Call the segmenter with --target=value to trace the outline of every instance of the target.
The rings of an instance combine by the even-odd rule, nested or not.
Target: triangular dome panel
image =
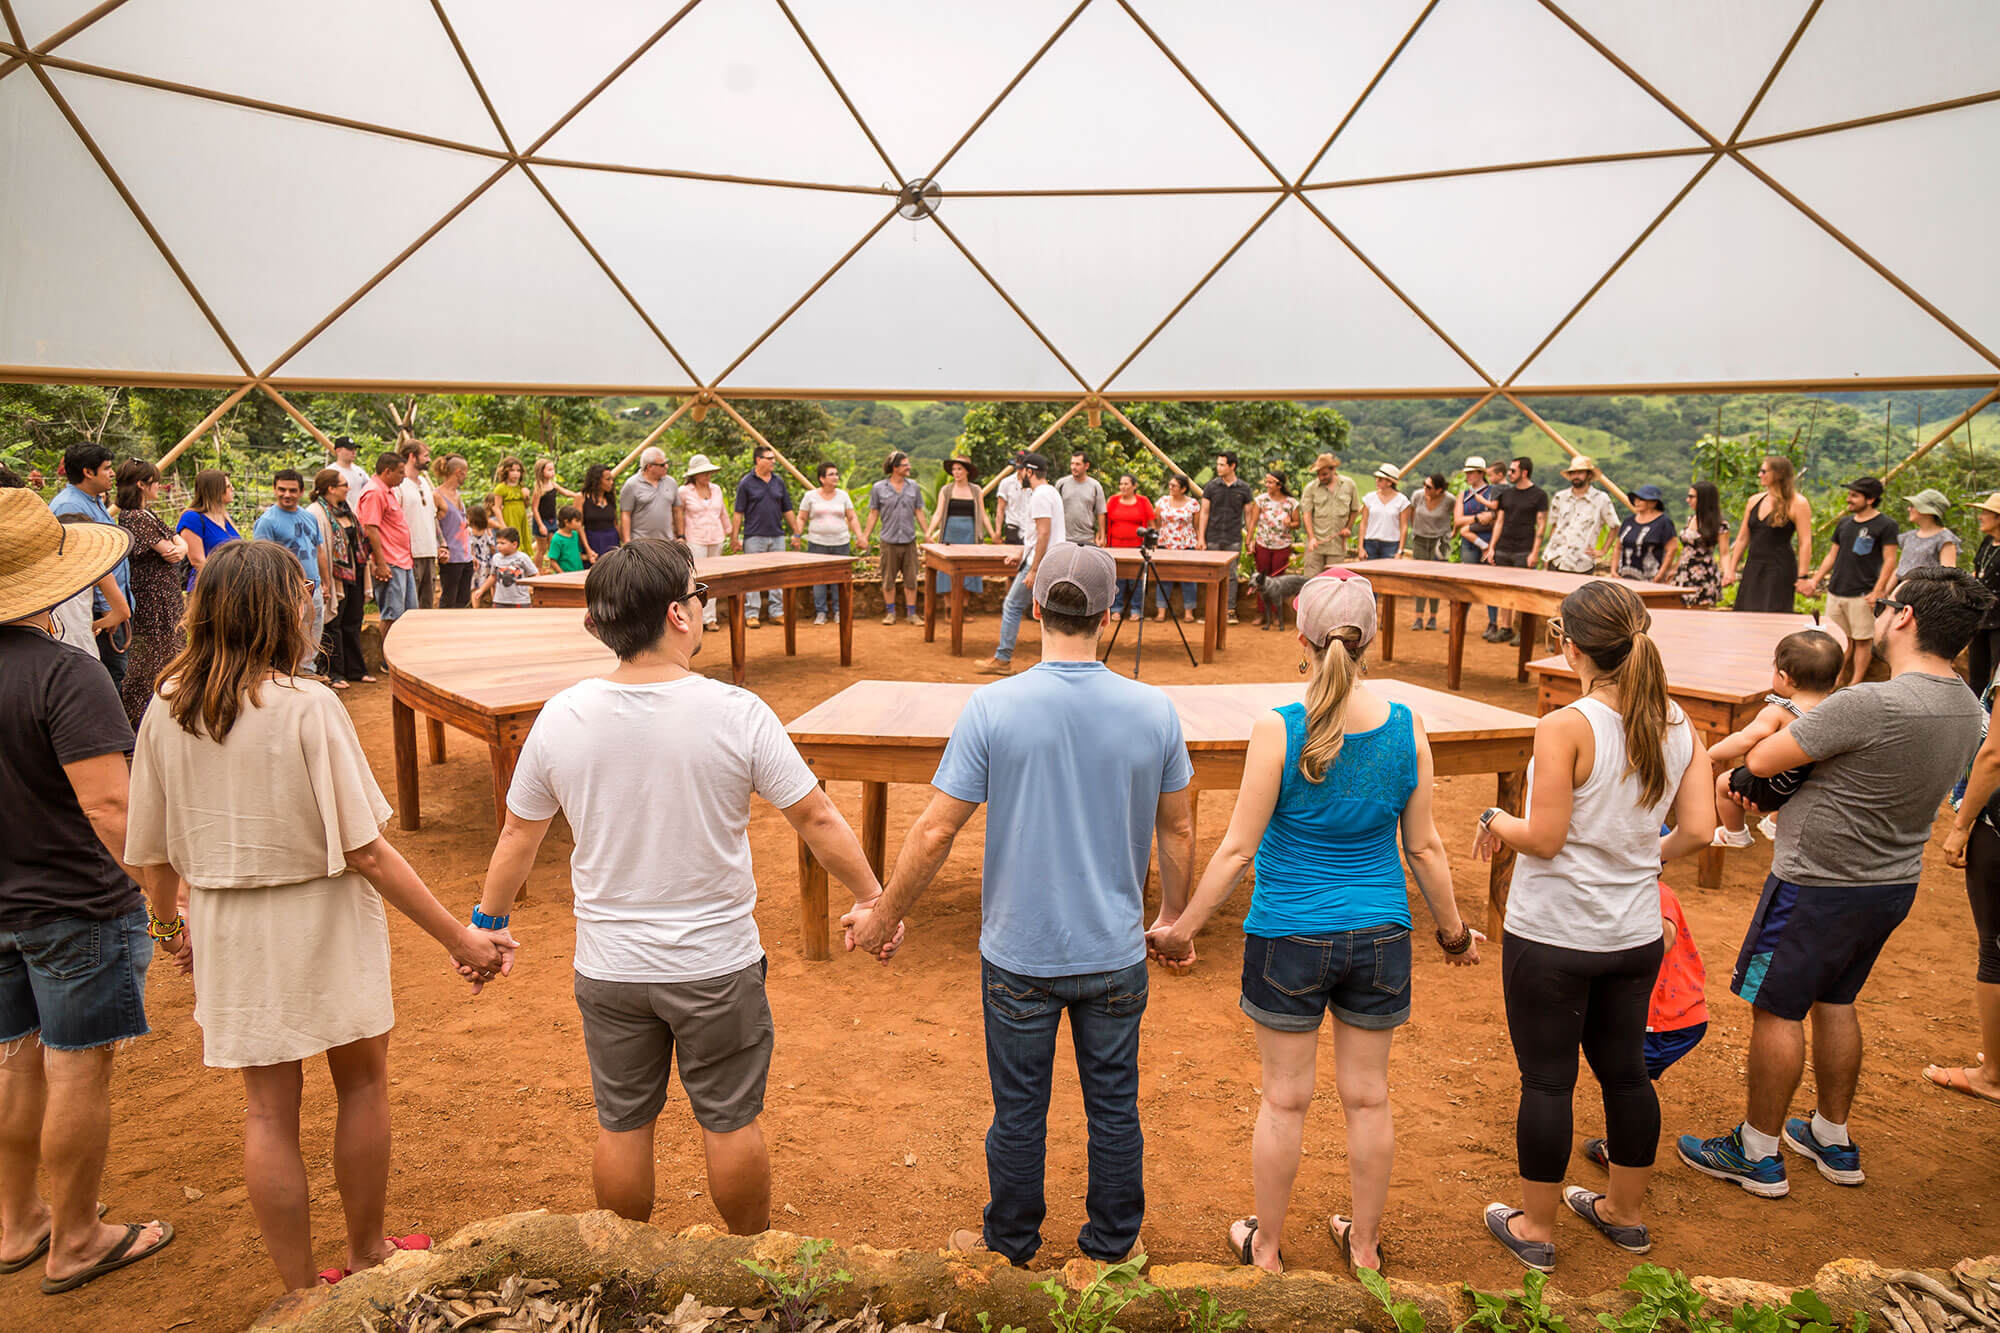
[[[1278,198],[1272,193],[963,198],[947,200],[943,217],[963,243],[1089,382],[1098,385]]]
[[[1312,173],[1311,182],[1366,179],[1431,171],[1698,146],[1700,137],[1534,0],[1444,0],[1423,24]]]
[[[1150,188],[1269,185],[1276,181],[1239,137],[1121,7],[1108,3],[1088,6],[945,166],[938,179],[946,192],[974,190]]]
[[[879,389],[884,384],[946,396],[1014,391],[1075,393],[1081,386],[935,225],[892,220],[728,376],[723,386],[800,388],[801,392]]]
[[[676,10],[643,0],[563,0],[560,22],[551,22],[552,10],[545,0],[453,0],[445,6],[454,32],[516,148],[525,151],[667,22]]]
[[[2000,7],[1989,0],[1898,0],[1893,5],[1864,0],[1824,0],[1748,125],[1745,137],[1751,139],[2000,90]]]
[[[1297,200],[1286,201],[1111,383],[1113,392],[1299,393],[1338,387],[1373,386],[1418,389],[1480,385],[1480,377]]]
[[[945,5],[932,0],[873,0],[864,6],[849,0],[791,0],[792,11],[867,124],[906,179],[926,175],[1008,85],[1074,8],[1073,0],[965,0]]]
[[[1140,15],[1288,180],[1297,180],[1422,11],[1424,0],[1242,0],[1223,6],[1208,0],[1145,0]]]
[[[1486,370],[1499,377],[1512,372],[1690,179],[1706,157],[1670,157],[1458,176],[1309,192],[1313,203]]]
[[[119,195],[32,74],[0,80],[0,257],[0,365],[204,374],[241,374],[241,369]]]
[[[1967,146],[2000,137],[2000,102],[1983,104],[1778,143],[1746,151],[1746,156],[1988,347],[2000,346],[2000,265],[1989,260],[1995,212],[2000,205],[2000,158],[1991,153],[1967,153]],[[1950,182],[1933,205],[1915,207],[1906,193],[1857,189],[1856,181]]]
[[[540,166],[535,172],[700,378],[711,381],[889,211],[893,201],[882,195],[744,185],[616,172]]]
[[[276,357],[494,171],[493,159],[89,76],[51,71],[67,100],[246,356],[258,367]]]
[[[1705,384],[1768,380],[1832,382],[1855,376],[1885,377],[1989,372],[1995,368],[1745,169],[1726,159],[1717,165],[1518,378],[1525,387],[1644,383]]]
[[[606,163],[766,179],[864,186],[884,185],[889,171],[774,0],[704,0],[550,139],[540,155],[575,162]]]
[[[159,0],[128,0],[62,46],[63,57],[206,89],[490,148],[500,147],[496,130],[435,12],[427,5],[404,0],[343,0],[333,5],[304,0],[204,0],[195,6]]]
[[[277,371],[281,378],[431,384],[565,384],[647,387],[685,386],[689,378],[526,177],[514,171],[490,188]]]
[[[23,38],[30,47],[37,46],[96,7],[92,0],[11,0],[11,8],[22,30]],[[0,36],[6,33],[5,24],[0,24]]]
[[[1804,13],[1810,0],[1763,0],[1749,5],[1740,0],[1674,0],[1670,3],[1635,3],[1631,0],[1562,0],[1561,9],[1719,140],[1727,140],[1778,59]]]

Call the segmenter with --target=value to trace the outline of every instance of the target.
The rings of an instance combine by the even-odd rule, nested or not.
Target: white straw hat
[[[691,457],[685,471],[685,475],[691,478],[699,474],[719,472],[719,467],[708,459],[705,454],[697,453]]]
[[[131,544],[130,534],[121,526],[98,522],[63,524],[33,490],[0,487],[0,623],[15,621],[46,611],[98,581],[127,557]]]
[[[1399,482],[1402,474],[1393,464],[1384,463],[1373,473],[1376,477],[1390,480],[1394,482]]]

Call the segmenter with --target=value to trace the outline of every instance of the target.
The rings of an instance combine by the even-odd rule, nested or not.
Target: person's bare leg
[[[1843,675],[1843,685],[1852,685],[1861,683],[1872,660],[1873,648],[1873,639],[1852,640],[1848,645],[1846,669]]]
[[[42,1050],[47,1092],[40,1156],[50,1178],[53,1225],[46,1274],[59,1281],[93,1266],[125,1239],[125,1224],[107,1224],[98,1217],[99,1189],[110,1136],[109,1095],[114,1047],[104,1046],[82,1051]],[[131,1246],[140,1253],[159,1244],[163,1232],[157,1222],[149,1223]]]
[[[1394,1155],[1393,1119],[1388,1097],[1387,1076],[1392,1030],[1364,1030],[1335,1020],[1336,1083],[1347,1128],[1349,1170],[1352,1196],[1350,1251],[1357,1267],[1380,1268],[1381,1221],[1385,1212]]]
[[[1717,774],[1715,782],[1715,803],[1720,827],[1732,833],[1742,832],[1747,819],[1744,810],[1731,799],[1730,784],[1731,770],[1727,768]]]
[[[1253,1241],[1252,1259],[1258,1266],[1275,1272],[1283,1269],[1280,1259],[1286,1216],[1300,1160],[1304,1119],[1315,1087],[1318,1032],[1280,1032],[1260,1025],[1254,1026],[1262,1058],[1262,1098],[1252,1140],[1253,1195],[1259,1225]]]
[[[1509,1225],[1511,1233],[1519,1239],[1545,1243],[1553,1241],[1557,1215],[1562,1189],[1562,1183],[1533,1182],[1523,1178],[1521,1182],[1523,1215],[1512,1219]]]
[[[1774,1136],[1780,1135],[1788,1110],[1804,1074],[1805,1042],[1802,1022],[1784,1019],[1759,1008],[1752,1007],[1753,1023],[1747,1060],[1748,1074],[1747,1121],[1755,1130]]]
[[[328,1050],[327,1059],[338,1103],[334,1142],[334,1172],[346,1224],[347,1266],[355,1271],[378,1264],[395,1250],[385,1235],[386,1194],[391,1150],[391,1132],[386,1070],[388,1033]]]
[[[307,1175],[300,1148],[300,1110],[302,1098],[302,1066],[297,1060],[243,1070],[246,1101],[244,1168],[250,1203],[268,1253],[288,1290],[314,1285],[317,1276],[313,1263]]]
[[[1846,1124],[1854,1102],[1862,1059],[1862,1035],[1855,1006],[1820,1003],[1814,1006],[1812,1013],[1812,1047],[1816,1111],[1834,1126]]]
[[[1597,1211],[1602,1219],[1615,1225],[1633,1226],[1643,1225],[1645,1195],[1655,1167],[1634,1168],[1612,1164],[1609,1169],[1609,1180],[1604,1201]]]
[[[1991,1097],[2000,1097],[2000,983],[1976,983],[1975,993],[1983,1044],[1979,1056],[1981,1064],[1967,1068],[1968,1081],[1975,1093]]]
[[[710,1195],[731,1234],[752,1235],[769,1230],[771,1179],[769,1155],[759,1122],[753,1120],[750,1124],[731,1132],[703,1131],[707,1178]]]
[[[634,1221],[649,1221],[655,1198],[654,1160],[654,1121],[632,1131],[612,1131],[600,1127],[593,1154],[592,1173],[597,1206]]]
[[[53,1216],[37,1190],[41,1142],[48,1091],[39,1036],[31,1033],[6,1048],[0,1046],[0,1261],[20,1261],[50,1234]]]

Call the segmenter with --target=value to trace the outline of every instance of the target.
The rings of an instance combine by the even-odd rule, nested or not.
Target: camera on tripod
[[[1158,529],[1151,527],[1140,527],[1137,532],[1141,549],[1149,551],[1156,549],[1158,544],[1159,534]]]

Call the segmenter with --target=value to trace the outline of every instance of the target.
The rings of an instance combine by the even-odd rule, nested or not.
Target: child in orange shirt
[[[1656,1081],[1705,1037],[1709,1017],[1705,999],[1705,968],[1676,895],[1663,880],[1658,883],[1666,949],[1650,1003],[1647,1029],[1644,1039],[1644,1059],[1650,1077]],[[1604,1138],[1591,1138],[1582,1147],[1583,1156],[1597,1165],[1608,1169],[1608,1154]]]

